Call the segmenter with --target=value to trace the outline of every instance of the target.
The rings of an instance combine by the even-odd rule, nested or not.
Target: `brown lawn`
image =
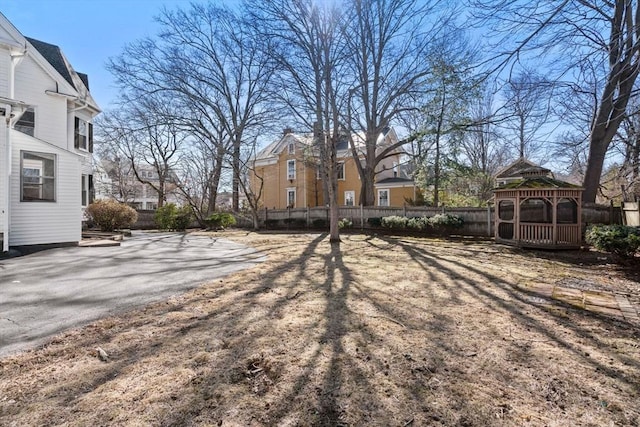
[[[599,252],[529,252],[485,242],[356,235],[344,235],[342,245],[331,247],[325,234],[261,234],[231,231],[219,235],[253,246],[268,254],[266,263],[174,298],[61,334],[42,348],[0,360],[0,425],[86,425],[357,426],[488,426],[640,426],[640,326],[620,317],[588,311],[539,295],[528,285],[554,285],[610,291],[623,295],[637,307],[640,300],[640,285],[633,269],[618,269]],[[97,358],[95,350],[99,345],[111,356],[106,363]]]

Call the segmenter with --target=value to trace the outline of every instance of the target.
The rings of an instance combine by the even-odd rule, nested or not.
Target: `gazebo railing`
[[[519,240],[521,244],[537,246],[542,246],[553,245],[557,246],[568,245],[579,245],[581,242],[581,232],[579,224],[559,224],[555,226],[555,236],[554,233],[554,225],[546,223],[520,223],[519,230]]]

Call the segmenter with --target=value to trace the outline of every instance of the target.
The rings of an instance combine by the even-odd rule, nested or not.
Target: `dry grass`
[[[43,348],[0,360],[0,425],[93,425],[352,426],[497,425],[520,426],[640,426],[640,355],[638,326],[569,307],[527,292],[524,285],[533,281],[552,284],[559,281],[601,284],[638,302],[639,282],[608,265],[591,264],[594,254],[582,253],[562,262],[553,254],[527,252],[481,242],[460,242],[399,237],[345,235],[341,245],[332,247],[324,234],[293,234],[285,235],[230,232],[224,236],[253,246],[269,254],[267,263],[201,287],[179,297],[59,335]],[[111,360],[102,363],[95,355],[97,345],[108,351]]]

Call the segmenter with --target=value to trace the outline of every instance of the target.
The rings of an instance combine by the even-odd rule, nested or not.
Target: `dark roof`
[[[34,47],[58,72],[65,80],[75,88],[72,78],[61,51],[58,46],[37,40],[32,38],[26,37],[26,38]]]
[[[89,80],[88,75],[84,73],[76,72],[76,73],[78,76],[82,81],[87,89],[88,90],[90,90],[89,85]]]
[[[381,180],[376,182],[375,184],[379,184],[398,183],[409,183],[414,181],[411,179],[404,178],[398,177],[392,177],[390,178],[383,179]]]
[[[558,180],[548,177],[532,177],[530,178],[525,178],[515,181],[506,184],[495,189],[496,190],[510,189],[529,188],[580,188],[580,186],[563,181]]]

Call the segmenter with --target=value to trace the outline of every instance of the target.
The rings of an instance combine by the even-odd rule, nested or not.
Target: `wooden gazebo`
[[[581,221],[582,188],[581,187],[549,177],[550,171],[522,160],[525,164],[523,168],[519,168],[517,176],[497,177],[500,186],[494,189],[495,205],[495,238],[497,242],[523,247],[553,249],[572,249],[579,248],[582,242]]]

